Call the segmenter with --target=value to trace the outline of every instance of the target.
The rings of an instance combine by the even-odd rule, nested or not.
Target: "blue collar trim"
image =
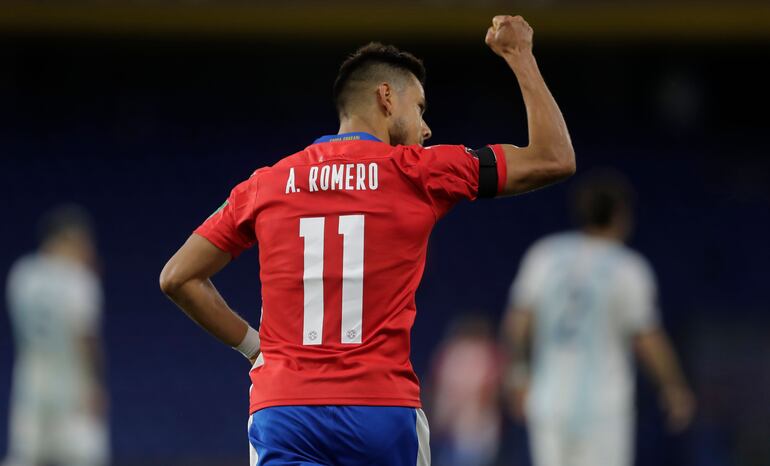
[[[368,133],[364,132],[350,132],[352,133],[347,133],[332,135],[323,136],[315,140],[313,144],[328,142],[340,142],[344,141],[367,140],[371,141],[382,142],[380,139]]]

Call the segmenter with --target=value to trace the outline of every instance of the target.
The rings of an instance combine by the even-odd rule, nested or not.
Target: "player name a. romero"
[[[369,163],[351,163],[329,164],[318,166],[311,166],[308,172],[307,188],[296,186],[296,176],[294,167],[290,168],[286,184],[285,193],[288,194],[303,191],[315,192],[328,191],[354,191],[377,190],[379,186],[378,176],[379,168],[376,162]]]

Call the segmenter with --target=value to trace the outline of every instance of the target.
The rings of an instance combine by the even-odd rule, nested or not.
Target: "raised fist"
[[[533,30],[525,20],[520,16],[498,15],[493,18],[492,22],[492,26],[488,29],[485,40],[486,44],[498,55],[503,56],[525,52],[531,52],[532,46]]]

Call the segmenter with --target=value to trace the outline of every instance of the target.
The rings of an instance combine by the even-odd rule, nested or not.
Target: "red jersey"
[[[194,232],[235,256],[258,243],[263,309],[260,330],[261,354],[251,371],[250,412],[280,405],[362,405],[420,407],[419,384],[410,361],[410,331],[416,314],[415,294],[423,272],[429,235],[436,221],[461,199],[474,199],[480,194],[492,197],[502,190],[505,179],[505,159],[499,145],[473,151],[461,146],[390,146],[365,133],[352,133],[347,135],[329,136],[270,167],[261,168],[233,189],[226,203]]]

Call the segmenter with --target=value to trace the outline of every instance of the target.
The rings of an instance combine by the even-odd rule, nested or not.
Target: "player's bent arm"
[[[648,373],[655,382],[660,391],[663,404],[668,416],[670,428],[674,431],[679,431],[688,426],[694,413],[695,405],[694,398],[680,367],[675,353],[669,339],[663,330],[656,328],[639,333],[635,338],[635,348],[637,356]]]
[[[243,343],[251,327],[229,307],[209,278],[217,273],[231,261],[231,255],[227,252],[223,251],[201,236],[193,234],[166,264],[160,275],[160,289],[195,322],[225,344],[235,348]]]
[[[561,160],[555,155],[546,150],[530,146],[521,148],[506,144],[501,144],[506,158],[507,172],[506,181],[501,196],[521,194],[559,182],[569,177],[575,173],[574,158],[571,165]]]
[[[486,42],[492,50],[505,60],[516,76],[526,108],[528,124],[529,144],[521,148],[511,145],[502,144],[507,166],[507,178],[502,194],[507,195],[523,193],[560,181],[574,174],[576,169],[575,154],[565,120],[556,102],[545,83],[532,51],[532,28],[519,16],[496,16],[486,36]]]

